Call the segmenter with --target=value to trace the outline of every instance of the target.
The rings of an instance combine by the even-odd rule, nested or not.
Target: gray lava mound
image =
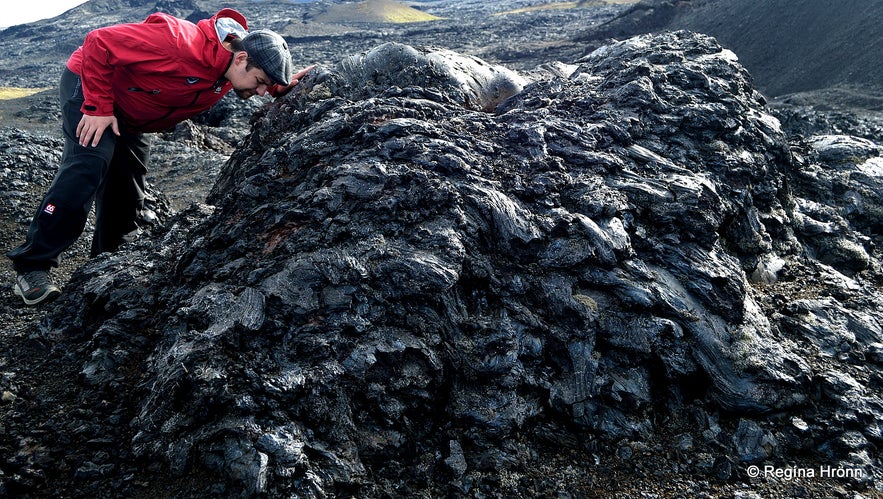
[[[687,449],[713,448],[711,462],[749,463],[823,448],[832,465],[844,460],[872,475],[877,465],[870,448],[881,443],[880,361],[883,354],[879,307],[844,313],[852,321],[837,342],[830,339],[841,324],[826,313],[844,309],[850,287],[833,298],[776,303],[764,289],[796,273],[817,271],[851,280],[875,263],[843,219],[793,195],[790,177],[814,152],[795,158],[784,133],[733,54],[705,35],[676,32],[643,36],[600,48],[575,65],[552,64],[523,75],[442,49],[387,44],[311,73],[290,95],[259,110],[250,133],[224,166],[207,202],[172,217],[161,234],[90,262],[74,276],[51,328],[74,343],[83,360],[83,386],[129,408],[132,453],[182,474],[194,469],[225,478],[229,492],[301,497],[394,495],[423,490],[440,495],[469,493],[483,472],[530,474],[540,456],[590,453],[609,442],[649,442],[670,428],[678,414],[689,414]],[[857,219],[871,234],[879,228],[871,173]],[[826,160],[857,161],[848,141],[813,142]],[[859,354],[869,377],[857,380],[846,367]],[[880,156],[873,146],[858,155]]]

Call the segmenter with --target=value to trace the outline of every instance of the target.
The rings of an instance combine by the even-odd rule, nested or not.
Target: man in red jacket
[[[65,144],[59,169],[32,221],[25,242],[8,253],[17,274],[14,290],[29,306],[56,298],[61,292],[52,282],[48,270],[58,266],[59,256],[82,234],[94,199],[97,221],[90,255],[115,250],[138,232],[137,222],[144,207],[145,191],[144,178],[149,157],[149,132],[163,131],[211,107],[232,89],[242,98],[261,95],[283,96],[311,67],[292,75],[292,61],[285,39],[270,30],[249,31],[245,18],[236,10],[224,9],[211,18],[193,23],[161,13],[152,14],[142,23],[117,25],[96,29],[86,36],[83,45],[70,56],[59,85]]]

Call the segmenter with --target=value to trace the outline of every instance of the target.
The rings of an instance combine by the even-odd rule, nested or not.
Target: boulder
[[[292,93],[258,111],[249,134],[223,167],[206,205],[195,205],[168,220],[163,233],[92,261],[75,274],[53,326],[81,342],[85,377],[94,389],[110,393],[130,385],[124,401],[134,410],[132,449],[142,459],[161,462],[180,475],[195,467],[226,479],[230,492],[313,497],[390,492],[393,479],[438,494],[469,492],[476,474],[531,469],[539,453],[572,452],[588,441],[617,442],[622,457],[663,434],[667,419],[691,407],[705,416],[680,439],[687,448],[714,443],[717,475],[731,476],[735,462],[756,462],[795,450],[766,421],[770,414],[801,415],[821,399],[831,417],[800,420],[821,447],[851,431],[859,445],[827,445],[832,458],[844,460],[880,441],[881,398],[844,369],[818,370],[814,356],[858,355],[880,364],[880,309],[848,314],[859,332],[826,315],[830,300],[776,303],[764,286],[793,279],[799,261],[811,261],[824,282],[856,282],[856,273],[871,266],[851,244],[826,260],[812,258],[812,227],[860,246],[856,233],[816,214],[789,189],[794,171],[807,163],[793,156],[787,137],[733,54],[706,35],[680,31],[638,37],[602,47],[573,66],[521,74],[443,49],[387,44],[309,73]],[[828,147],[822,158],[850,158]],[[870,457],[860,464],[870,470],[880,464]]]

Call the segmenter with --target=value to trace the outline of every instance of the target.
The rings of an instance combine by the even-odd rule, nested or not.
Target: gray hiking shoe
[[[14,293],[22,298],[26,305],[35,305],[44,302],[50,301],[58,297],[61,293],[60,289],[52,283],[48,271],[39,271],[34,271],[17,274],[16,282],[14,288]]]

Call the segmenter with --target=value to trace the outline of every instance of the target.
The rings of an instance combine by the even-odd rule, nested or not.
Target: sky
[[[19,0],[13,1],[7,0],[4,4],[2,17],[0,15],[0,27],[7,27],[36,21],[41,19],[52,18],[72,8],[85,2],[87,0],[46,0],[24,1]]]

